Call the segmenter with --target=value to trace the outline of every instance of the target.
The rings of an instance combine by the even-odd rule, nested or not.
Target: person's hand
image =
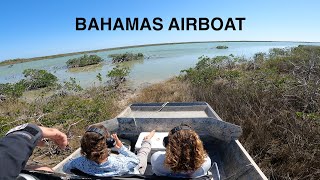
[[[123,145],[121,141],[119,139],[117,135],[118,134],[113,134],[111,135],[113,139],[114,139],[116,143],[115,147],[118,149],[120,149]]]
[[[67,137],[66,134],[65,134],[57,129],[53,128],[49,128],[40,126],[38,127],[42,130],[43,136],[43,138],[47,138],[51,140],[60,147],[60,148],[65,149],[68,143]],[[40,144],[41,146],[41,143]]]
[[[154,135],[155,134],[155,130],[152,130],[148,135],[144,137],[144,141],[145,139],[146,141],[151,139]]]

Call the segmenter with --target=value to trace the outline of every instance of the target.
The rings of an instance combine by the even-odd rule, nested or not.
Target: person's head
[[[87,159],[97,162],[95,163],[100,163],[104,161],[108,156],[109,155],[106,142],[106,138],[110,137],[110,133],[107,130],[103,125],[94,125],[90,126],[81,139],[81,154],[85,156]]]
[[[174,128],[169,132],[168,139],[168,143],[166,147],[166,152],[165,165],[169,168],[174,172],[189,172],[194,171],[201,167],[204,162],[207,155],[204,149],[203,144],[198,135],[198,134],[187,125],[181,125]]]

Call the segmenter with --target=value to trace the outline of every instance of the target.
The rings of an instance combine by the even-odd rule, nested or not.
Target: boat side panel
[[[245,179],[259,180],[263,179],[263,180],[267,179],[266,177],[247,152],[246,151],[238,140],[234,140],[229,143],[227,143],[222,146],[221,153],[220,152],[222,165],[224,167],[224,171],[227,179],[234,179],[247,180]]]

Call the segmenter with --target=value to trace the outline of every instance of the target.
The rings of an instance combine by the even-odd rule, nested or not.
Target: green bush
[[[108,72],[107,76],[111,78],[120,78],[122,79],[126,77],[130,72],[129,68],[127,67],[123,67],[118,66],[114,67],[111,71]]]
[[[119,63],[129,61],[143,59],[144,57],[145,56],[141,53],[133,54],[135,53],[130,53],[126,52],[128,53],[118,54],[112,54],[108,56],[112,58],[112,62],[115,63]]]
[[[125,81],[127,76],[129,75],[130,71],[128,67],[122,67],[117,65],[117,66],[112,69],[112,70],[108,72],[107,77],[111,78],[110,79],[109,83],[112,87],[117,88],[121,83]]]
[[[27,90],[32,90],[41,88],[48,87],[56,85],[58,78],[54,75],[50,73],[45,70],[29,69],[27,69],[23,71],[23,72],[25,79],[21,80],[20,83],[24,84]]]
[[[26,89],[26,88],[25,84],[21,81],[17,83],[12,83],[0,84],[0,94],[10,97],[17,98],[17,97],[21,97],[23,93]]]
[[[186,70],[181,71],[186,73],[184,77],[185,78],[186,78],[192,83],[196,85],[203,86],[207,86],[211,84],[216,80],[218,79],[229,78],[235,78],[239,77],[240,72],[234,69],[233,69],[238,62],[238,58],[237,57],[229,56],[217,56],[213,58],[210,58],[206,56],[200,56],[198,62],[194,68],[190,68]]]
[[[217,48],[215,49],[228,49],[228,46],[224,46],[220,45],[215,47]]]
[[[50,73],[45,70],[29,69],[27,69],[23,71],[23,72],[25,79],[23,79],[16,83],[12,83],[0,84],[0,94],[10,97],[16,98],[21,97],[26,90],[32,90],[47,87],[51,87],[57,85],[58,80],[56,76]]]
[[[85,66],[97,64],[103,61],[103,60],[100,56],[96,55],[90,55],[84,54],[84,55],[78,58],[73,58],[68,60],[66,63],[69,69],[70,68],[79,67],[83,67]]]

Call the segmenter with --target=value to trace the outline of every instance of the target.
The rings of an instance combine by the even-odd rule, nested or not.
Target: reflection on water
[[[101,64],[88,67],[78,68],[68,70],[66,63],[67,59],[78,57],[83,55],[76,55],[38,61],[29,62],[5,66],[0,67],[0,83],[16,82],[23,78],[22,71],[29,68],[40,69],[45,69],[57,76],[61,82],[67,80],[71,77],[76,78],[77,81],[80,81],[80,85],[84,87],[99,83],[96,77],[99,72],[102,76],[105,81],[107,73],[115,66],[111,63],[111,59],[107,56],[111,54],[129,52],[136,53],[140,52],[145,55],[146,59],[122,63],[122,65],[130,68],[131,70],[129,77],[130,83],[133,87],[137,87],[143,84],[158,82],[179,74],[181,70],[186,69],[196,64],[199,56],[204,55],[212,57],[219,55],[228,55],[233,54],[239,56],[251,57],[253,55],[258,52],[267,52],[271,48],[278,48],[298,46],[300,44],[305,44],[307,43],[290,42],[212,42],[208,43],[200,43],[180,44],[166,45],[150,46],[113,50],[94,53],[106,60]],[[229,47],[228,49],[215,49],[219,45],[225,45]],[[320,43],[308,43],[309,44],[320,45]]]

